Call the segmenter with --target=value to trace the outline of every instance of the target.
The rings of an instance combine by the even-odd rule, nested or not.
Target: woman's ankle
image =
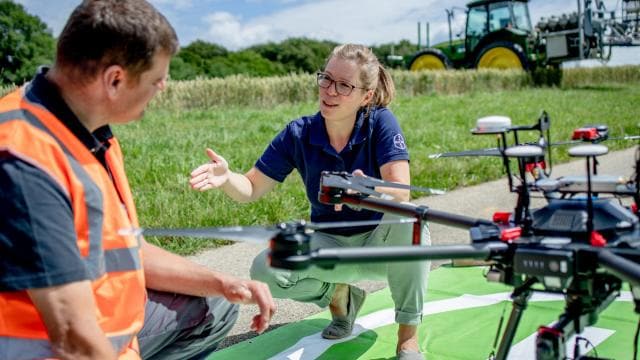
[[[347,284],[336,284],[333,296],[329,305],[329,308],[332,314],[340,316],[345,316],[347,311],[348,302],[349,296],[349,288]]]
[[[419,351],[419,345],[417,333],[417,326],[411,325],[400,324],[398,331],[398,341],[397,346],[396,353],[402,350],[410,350]]]

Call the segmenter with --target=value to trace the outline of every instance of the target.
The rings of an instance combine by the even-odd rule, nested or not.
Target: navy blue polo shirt
[[[0,223],[0,291],[12,291],[48,287],[83,280],[90,279],[90,275],[80,255],[77,245],[71,205],[65,192],[48,174],[26,162],[22,161],[6,151],[0,151]],[[56,87],[44,77],[47,70],[43,68],[26,88],[26,96],[32,101],[45,107],[64,123],[85,146],[105,165],[104,155],[108,145],[107,141],[112,135],[108,126],[91,133],[85,128],[64,102]],[[0,121],[4,121],[0,113]]]
[[[345,205],[340,212],[336,212],[333,205],[326,205],[319,202],[318,195],[322,171],[345,171],[350,173],[359,168],[366,175],[380,178],[380,167],[389,162],[399,160],[410,160],[403,135],[397,120],[390,110],[384,107],[371,108],[369,116],[365,116],[364,111],[359,112],[350,138],[344,149],[339,154],[330,144],[324,120],[320,112],[312,116],[306,116],[290,122],[272,141],[255,165],[262,173],[281,183],[295,169],[299,172],[306,187],[306,193],[311,205],[311,221],[318,222],[376,220],[382,218],[382,213],[363,209],[357,212]],[[374,226],[360,227],[329,229],[322,231],[343,235],[350,235],[371,230]]]

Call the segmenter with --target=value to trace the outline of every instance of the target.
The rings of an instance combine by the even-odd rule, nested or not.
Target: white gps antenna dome
[[[500,133],[508,131],[511,127],[512,121],[510,117],[499,115],[492,115],[477,119],[475,129],[471,129],[473,133],[480,134]]]

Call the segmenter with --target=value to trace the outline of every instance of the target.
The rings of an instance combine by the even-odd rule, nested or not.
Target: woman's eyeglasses
[[[346,82],[342,81],[337,81],[333,79],[327,74],[322,72],[317,72],[317,83],[319,87],[327,89],[333,84],[335,83],[335,88],[336,92],[340,95],[346,96],[350,95],[354,88],[363,89],[366,88],[356,86]]]

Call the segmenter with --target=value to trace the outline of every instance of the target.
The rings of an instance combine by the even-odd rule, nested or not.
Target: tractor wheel
[[[429,49],[418,52],[410,61],[409,70],[413,71],[430,70],[445,70],[451,68],[452,64],[445,54],[441,51],[436,49]]]
[[[502,69],[527,69],[527,61],[523,50],[519,45],[509,42],[496,42],[486,46],[479,54],[476,60],[475,67],[479,69],[485,68]]]

